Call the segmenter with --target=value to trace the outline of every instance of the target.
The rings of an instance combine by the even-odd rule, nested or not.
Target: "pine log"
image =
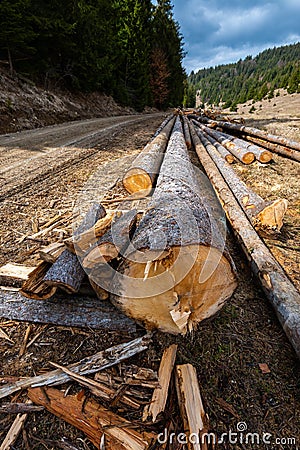
[[[43,281],[50,287],[58,287],[70,294],[78,292],[85,275],[85,273],[76,255],[70,252],[66,248],[56,261],[49,269],[44,277]]]
[[[202,197],[203,190],[200,182],[189,159],[180,119],[177,118],[161,169],[156,188],[149,206],[132,239],[131,252],[126,252],[126,258],[119,267],[119,271],[122,275],[114,286],[115,295],[111,295],[111,299],[125,314],[144,325],[148,329],[158,328],[166,332],[177,334],[192,330],[198,323],[216,313],[231,295],[236,286],[235,271],[230,257],[226,252],[224,240],[220,234],[218,226],[213,219],[213,214],[209,214],[209,206],[207,198]]]
[[[172,112],[171,114],[166,117],[166,118],[160,125],[153,135],[151,139],[151,141],[155,139],[161,132],[166,125],[174,118],[174,114]]]
[[[277,199],[271,202],[266,202],[257,194],[253,191],[240,179],[236,173],[217,152],[215,148],[200,130],[196,129],[198,135],[202,143],[218,168],[230,188],[237,199],[241,207],[252,223],[254,227],[266,230],[273,230],[280,231],[283,224],[283,218],[287,208],[288,202],[284,199]]]
[[[231,122],[217,121],[219,122],[214,121],[216,125],[228,130],[232,130],[241,132],[244,134],[260,138],[273,143],[284,146],[297,151],[300,151],[300,142],[293,141],[289,139],[285,138],[281,136],[271,134],[263,130],[258,129],[253,127],[249,127],[244,125],[229,123]]]
[[[204,433],[208,433],[208,418],[205,412],[203,405],[198,382],[196,369],[190,364],[176,366],[175,374],[176,388],[180,410],[184,426],[184,431],[187,437],[188,444],[188,448],[194,450],[204,450],[208,448]]]
[[[40,248],[39,253],[39,255],[42,260],[53,264],[65,249],[66,248],[64,244],[64,243],[59,242],[55,242],[47,246]]]
[[[259,281],[266,295],[274,308],[278,318],[287,336],[294,348],[299,358],[300,356],[300,295],[299,293],[284,271],[255,231],[214,163],[207,152],[194,130],[192,130],[192,137],[194,145],[200,161],[216,192],[223,206],[225,212],[234,232],[241,244],[243,250],[251,265],[253,271]]]
[[[215,139],[231,152],[238,160],[245,164],[251,164],[255,159],[254,154],[244,147],[238,145],[233,142],[229,139],[223,136],[218,132],[202,125],[197,122],[193,120],[193,124],[197,126]]]
[[[0,268],[0,285],[2,286],[21,287],[22,285],[28,278],[35,268],[36,267],[31,267],[19,264],[15,264],[8,263]]]
[[[203,134],[208,141],[214,146],[221,156],[225,159],[227,163],[231,164],[235,162],[236,160],[232,153],[230,152],[221,144],[214,138],[208,134],[204,131],[202,131]]]
[[[8,292],[0,290],[0,316],[10,320],[27,321],[33,323],[46,323],[63,326],[78,327],[89,327],[93,329],[116,331],[120,332],[125,329],[127,333],[132,333],[136,332],[136,324],[118,310],[109,302],[101,302],[97,299],[86,296],[56,296],[48,300],[42,302],[38,302],[32,299],[26,298],[17,292]]]
[[[78,362],[72,364],[67,367],[69,370],[82,375],[95,373],[102,370],[115,365],[147,349],[151,337],[148,334],[126,343],[117,345],[85,358]],[[5,387],[0,388],[0,398],[3,398],[17,391],[31,387],[37,387],[62,384],[70,380],[69,376],[59,369],[57,369],[37,376],[26,378],[4,386]]]
[[[153,444],[157,435],[153,433],[139,432],[133,429],[131,422],[115,414],[92,399],[82,398],[77,394],[72,396],[69,395],[65,397],[64,392],[57,389],[51,388],[43,389],[37,388],[28,390],[28,397],[35,403],[44,407],[53,414],[69,423],[84,432],[90,441],[99,449],[102,435],[106,435],[104,442],[106,450],[146,450],[152,442]]]
[[[189,122],[186,116],[182,116],[183,122],[184,135],[187,148],[190,149],[191,149],[192,146],[191,141],[191,137],[189,127]]]
[[[171,380],[171,376],[175,362],[177,349],[177,345],[173,344],[166,349],[163,354],[160,365],[158,375],[159,385],[154,391],[152,396],[151,403],[144,408],[143,417],[143,421],[150,419],[155,422],[160,413],[164,412],[168,396],[170,380]]]
[[[45,300],[51,298],[55,294],[56,290],[56,286],[50,286],[45,283],[44,277],[51,266],[51,264],[44,261],[36,267],[30,274],[28,278],[23,284],[20,292],[23,296],[31,299],[40,300]]]
[[[164,155],[165,150],[174,124],[175,117],[170,120],[155,139],[146,145],[142,152],[139,154],[133,163],[131,168],[126,172],[123,178],[123,184],[126,190],[131,194],[139,192],[142,196],[147,196],[151,191],[158,174]]]
[[[288,147],[264,140],[260,138],[244,134],[243,133],[242,137],[247,140],[262,147],[264,147],[273,152],[280,155],[288,158],[300,162],[300,152],[296,150],[288,148]]]

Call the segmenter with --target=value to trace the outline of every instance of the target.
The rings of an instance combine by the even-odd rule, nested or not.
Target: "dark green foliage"
[[[153,68],[160,74],[159,66],[153,64],[153,55],[162,54],[166,56],[164,63],[165,83],[163,107],[181,104],[183,96],[183,85],[186,75],[182,67],[183,51],[183,44],[178,25],[173,18],[170,0],[159,0],[155,7],[150,0],[66,0],[51,0],[0,0],[0,60],[10,62],[11,71],[16,70],[41,83],[47,88],[58,86],[84,91],[98,90],[112,95],[120,102],[141,110],[147,105],[152,105],[156,96]]]
[[[253,58],[249,56],[244,59],[232,64],[222,65],[201,70],[196,73],[192,72],[188,78],[189,84],[200,90],[200,96],[203,101],[208,103],[217,105],[221,102],[225,103],[223,107],[235,110],[236,105],[252,99],[259,101],[266,97],[270,99],[274,97],[274,91],[281,88],[287,89],[289,93],[300,92],[300,43],[266,50]]]

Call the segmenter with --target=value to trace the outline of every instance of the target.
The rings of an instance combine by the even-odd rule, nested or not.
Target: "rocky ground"
[[[163,349],[171,342],[179,343],[177,363],[193,363],[196,368],[206,411],[210,418],[211,430],[219,435],[230,430],[237,431],[238,423],[243,422],[249,432],[272,434],[272,445],[261,444],[250,446],[243,443],[217,445],[216,449],[296,449],[300,444],[300,392],[299,363],[270,305],[250,272],[247,262],[230,231],[228,242],[238,270],[238,287],[232,298],[215,318],[203,324],[189,337],[174,337],[155,332],[149,351],[131,359],[135,363],[157,369]],[[37,260],[37,250],[45,243],[26,238],[58,213],[71,212],[80,191],[94,172],[105,173],[105,163],[121,161],[121,157],[138,154],[163,119],[163,114],[127,118],[101,119],[97,122],[85,121],[75,129],[68,125],[22,134],[0,137],[1,181],[3,195],[0,206],[1,265],[9,261],[34,265]],[[4,319],[0,320],[0,327],[12,341],[0,338],[1,354],[0,383],[6,383],[8,377],[30,376],[50,369],[49,360],[65,365],[112,345],[132,339],[130,329],[119,333],[97,330],[38,325],[31,325],[30,338],[37,338],[21,357],[19,353],[29,324]],[[299,164],[276,155],[273,163],[266,166],[255,163],[247,168],[237,162],[235,169],[251,187],[267,200],[281,195],[288,199],[290,204],[282,233],[266,241],[295,284],[299,283]],[[81,432],[45,411],[30,415],[14,448],[19,450],[38,449],[59,449],[63,436],[79,450],[85,450],[94,448]],[[243,114],[247,122],[294,139],[299,138],[299,116],[286,110],[279,121],[274,117]],[[159,433],[164,427],[165,421],[171,419],[175,425],[181,427],[176,410],[169,405],[165,416],[154,430]],[[0,441],[2,441],[13,421],[13,416],[2,414],[0,418]],[[47,238],[51,241],[65,236],[59,229],[51,232]],[[27,397],[17,392],[9,401],[22,401]],[[122,192],[118,182],[112,191],[112,196]],[[259,366],[263,363],[268,365],[270,373],[264,373]],[[179,445],[171,444],[170,449],[184,448]],[[287,442],[291,438],[296,438],[296,444]],[[193,156],[193,162],[198,165],[197,159]]]

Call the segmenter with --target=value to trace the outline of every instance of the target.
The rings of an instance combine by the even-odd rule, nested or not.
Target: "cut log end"
[[[255,157],[253,153],[251,152],[245,152],[245,153],[242,157],[242,162],[245,164],[251,164],[255,159]]]
[[[264,151],[260,152],[260,154],[259,159],[258,157],[259,162],[263,163],[267,163],[271,161],[273,157],[271,152],[270,152],[266,150],[267,151]]]
[[[279,232],[283,225],[283,218],[287,210],[288,202],[286,199],[277,199],[267,206],[261,211],[256,215],[255,222],[255,226],[257,227],[275,230]]]
[[[227,163],[231,164],[235,162],[235,159],[233,155],[226,154],[228,155],[225,156],[225,161],[226,159]]]
[[[153,182],[151,178],[148,173],[144,170],[139,168],[131,168],[126,174],[123,180],[123,184],[125,189],[131,194],[138,193],[136,192],[142,193],[146,197],[151,191]]]
[[[131,261],[124,266],[124,278],[119,297],[114,297],[115,303],[129,316],[140,322],[148,329],[158,329],[173,334],[183,334],[194,329],[199,322],[215,314],[232,294],[236,286],[236,281],[231,264],[227,259],[218,249],[203,245],[191,245],[184,247],[174,246],[167,253],[163,252],[159,259],[153,260],[153,252],[144,251],[145,259],[149,259],[148,263],[132,262],[136,259],[133,254]],[[139,298],[136,298],[136,288],[132,288],[132,278],[140,279]],[[150,297],[149,293],[154,291],[159,293]],[[126,296],[121,294],[126,292]]]

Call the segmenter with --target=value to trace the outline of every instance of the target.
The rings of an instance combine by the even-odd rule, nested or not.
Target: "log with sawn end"
[[[282,145],[276,144],[260,138],[245,134],[242,135],[243,139],[247,140],[262,147],[266,148],[272,152],[273,152],[281,156],[283,156],[296,161],[300,162],[300,152],[298,151]]]
[[[131,246],[119,268],[120,276],[114,286],[115,295],[111,295],[112,302],[130,317],[141,323],[148,329],[158,328],[166,332],[177,334],[192,330],[198,323],[216,313],[233,292],[236,286],[235,269],[226,249],[224,239],[209,209],[208,199],[203,196],[203,187],[189,159],[180,120],[178,117],[170,139],[152,200],[133,237]]]
[[[193,124],[197,126],[215,139],[226,148],[240,161],[245,164],[250,164],[256,159],[253,153],[243,146],[238,145],[231,140],[224,136],[219,132],[211,129],[205,126],[194,120],[193,119]]]
[[[214,138],[208,134],[203,130],[201,130],[203,134],[207,139],[216,149],[222,157],[223,158],[225,159],[227,163],[231,164],[235,162],[236,160],[232,153],[230,152],[221,144]]]
[[[147,450],[149,446],[155,442],[156,436],[154,433],[136,431],[132,426],[132,423],[99,404],[94,400],[80,397],[79,395],[68,395],[65,397],[64,392],[53,388],[37,388],[28,390],[28,396],[34,403],[44,406],[48,411],[69,423],[84,432],[90,441],[99,449],[102,435],[105,436],[104,442],[105,448],[116,450]]]
[[[220,156],[214,147],[206,137],[204,132],[197,128],[195,129],[202,143],[213,160],[240,204],[246,214],[254,226],[266,230],[280,231],[283,224],[283,218],[287,208],[288,202],[284,199],[277,199],[270,202],[266,202],[240,179],[234,170]]]
[[[133,162],[132,166],[125,174],[123,178],[123,184],[126,190],[131,194],[139,192],[142,196],[147,196],[151,191],[158,174],[164,155],[165,150],[174,124],[175,117],[169,121],[158,135],[149,143],[146,146]]]
[[[299,358],[300,356],[300,295],[295,287],[286,274],[283,269],[273,256],[251,225],[232,192],[195,132],[192,129],[192,137],[194,145],[200,161],[216,192],[223,206],[225,212],[234,232],[238,239],[255,275],[260,282],[265,293],[274,308],[278,318],[287,336],[294,348]]]

